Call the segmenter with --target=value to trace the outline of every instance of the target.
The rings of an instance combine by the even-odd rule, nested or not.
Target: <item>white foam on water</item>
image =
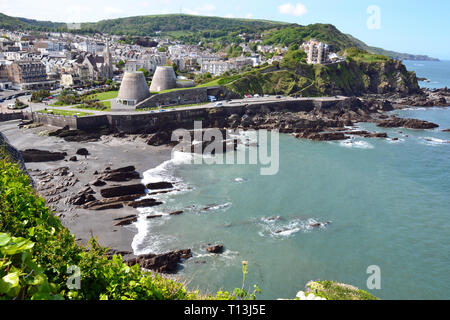
[[[132,244],[132,248],[135,255],[142,255],[152,253],[158,254],[160,253],[164,253],[164,245],[171,241],[173,241],[175,238],[171,236],[165,235],[164,236],[156,233],[152,233],[152,226],[157,226],[163,224],[168,217],[168,215],[158,211],[151,208],[142,208],[139,210],[141,214],[142,213],[139,217],[137,222],[134,224],[138,231],[133,239]],[[150,220],[146,217],[150,215],[161,215],[166,216],[159,218]]]
[[[199,259],[213,259],[211,258],[222,260],[234,260],[238,255],[239,257],[239,252],[235,251],[232,251],[228,249],[225,249],[223,253],[219,254],[216,254],[207,252],[205,253],[202,249],[202,252],[193,251],[193,258],[194,260]]]
[[[371,144],[365,141],[361,140],[355,140],[351,139],[353,140],[348,140],[342,141],[338,144],[341,146],[347,148],[366,149],[374,149],[375,147]]]
[[[445,140],[437,138],[431,137],[427,137],[423,138],[424,143],[431,146],[450,145],[450,140]]]
[[[308,219],[300,219],[296,218],[290,221],[285,221],[280,217],[274,217],[270,218],[262,218],[259,222],[263,229],[257,233],[262,237],[270,237],[276,239],[283,239],[288,238],[300,232],[308,233],[316,229],[322,230],[326,228],[326,224],[322,223],[317,220],[312,218]],[[312,225],[320,224],[321,226],[318,228]]]
[[[394,140],[390,138],[386,140],[388,143],[395,144],[402,143],[406,141],[403,139]]]
[[[234,182],[242,184],[240,183],[244,183],[248,181],[246,178],[237,177],[239,178],[236,178],[235,177]]]
[[[146,185],[150,183],[154,183],[166,181],[171,182],[181,182],[180,178],[174,176],[173,173],[175,167],[184,164],[188,164],[192,163],[194,156],[193,154],[176,151],[172,153],[172,158],[169,160],[164,162],[155,168],[148,170],[143,174],[143,178],[142,183]]]
[[[203,210],[204,211],[214,211],[225,210],[229,209],[232,205],[232,203],[230,202],[226,203],[217,205],[208,206],[207,209]]]

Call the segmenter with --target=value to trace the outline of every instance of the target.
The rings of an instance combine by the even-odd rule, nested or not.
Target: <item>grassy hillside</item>
[[[62,23],[56,23],[48,21],[41,21],[29,19],[11,17],[0,13],[0,28],[11,30],[24,30],[47,31],[59,31],[66,30],[66,24]]]
[[[102,32],[115,34],[134,35],[146,36],[154,33],[158,31],[165,33],[166,32],[184,31],[185,32],[214,31],[219,31],[226,32],[246,29],[257,30],[262,30],[278,26],[284,25],[284,23],[264,20],[238,19],[215,17],[190,15],[184,14],[172,14],[168,15],[156,15],[131,17],[109,20],[105,20],[95,23],[90,23],[82,24],[82,29],[90,29]]]
[[[372,53],[385,55],[398,59],[427,60],[432,58],[399,53],[369,46],[350,35],[344,34],[331,24],[314,24],[306,26],[273,21],[216,17],[181,14],[169,14],[167,15],[156,15],[140,16],[106,20],[89,23],[82,23],[81,30],[73,31],[80,33],[93,33],[98,32],[126,36],[126,37],[151,36],[159,32],[164,36],[171,37],[187,43],[197,43],[201,41],[216,44],[238,42],[242,40],[236,36],[242,33],[253,34],[264,34],[263,40],[264,44],[284,45],[288,46],[294,43],[299,44],[312,38],[316,38],[329,44],[332,50],[337,51],[352,47],[357,47]],[[67,31],[67,24],[33,20],[29,19],[10,17],[0,13],[0,28],[15,30],[60,31]]]
[[[350,48],[343,51],[347,58],[345,62],[329,65],[309,65],[304,62],[304,57],[288,53],[277,70],[255,70],[240,75],[224,85],[229,90],[239,95],[250,94],[282,94],[296,96],[326,96],[340,94],[350,96],[371,93],[398,93],[405,95],[416,92],[419,88],[415,72],[408,72],[406,68],[401,62],[382,55],[375,55],[356,48]],[[226,77],[221,80],[214,80],[220,83],[230,78]]]
[[[293,44],[301,45],[304,42],[314,38],[326,43],[329,45],[332,51],[337,51],[356,46],[355,42],[353,41],[347,36],[338,30],[335,26],[328,24],[314,24],[306,26],[291,26],[282,28],[268,33],[263,41],[264,44],[273,45],[280,45],[289,46]]]

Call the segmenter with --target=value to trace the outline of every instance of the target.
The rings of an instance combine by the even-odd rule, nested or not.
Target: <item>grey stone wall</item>
[[[166,93],[156,94],[136,105],[136,109],[140,109],[151,108],[162,106],[169,106],[183,104],[191,104],[207,102],[208,90],[207,88],[197,88],[195,89],[189,89],[179,90],[171,92]]]
[[[34,121],[58,127],[68,126],[72,129],[78,129],[86,131],[96,130],[106,126],[115,131],[129,133],[151,133],[163,129],[167,130],[181,128],[192,129],[196,120],[201,121],[208,120],[215,124],[215,120],[225,119],[233,114],[237,114],[241,116],[247,111],[267,113],[270,112],[310,112],[314,109],[329,108],[333,108],[337,104],[339,100],[332,100],[326,101],[318,99],[305,99],[303,100],[264,102],[248,105],[239,104],[218,108],[214,111],[210,108],[202,108],[182,110],[175,110],[164,112],[137,112],[126,114],[113,114],[97,115],[81,117],[67,117],[55,115],[34,113]],[[24,113],[25,119],[31,119],[31,113]],[[199,92],[197,88],[195,92]],[[202,91],[206,94],[206,90]]]
[[[28,120],[32,120],[32,119],[36,122],[57,127],[61,127],[62,128],[66,126],[70,126],[68,127],[72,129],[77,129],[78,125],[77,124],[77,118],[73,116],[67,116],[55,115],[39,113],[35,113],[31,114],[30,112],[24,112],[24,118]]]
[[[7,121],[22,119],[23,119],[24,116],[23,116],[22,112],[15,112],[13,113],[0,113],[0,122]]]

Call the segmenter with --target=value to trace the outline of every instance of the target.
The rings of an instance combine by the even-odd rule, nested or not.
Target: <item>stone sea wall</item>
[[[62,128],[67,126],[71,129],[77,129],[85,131],[95,131],[103,127],[107,127],[112,130],[118,132],[123,132],[131,134],[142,133],[151,133],[163,129],[167,130],[180,128],[193,129],[194,121],[215,120],[219,123],[225,119],[234,114],[242,116],[247,112],[259,113],[282,112],[309,112],[315,109],[320,110],[331,109],[344,100],[340,98],[335,99],[302,99],[285,101],[265,102],[248,104],[239,104],[216,108],[196,108],[181,110],[173,110],[169,112],[160,112],[156,113],[138,112],[126,114],[110,114],[87,116],[82,117],[66,116],[36,113],[23,113],[23,118],[29,120],[34,119],[35,122]]]
[[[15,112],[11,113],[0,113],[0,122],[7,121],[22,119],[23,119],[23,115],[22,112]]]

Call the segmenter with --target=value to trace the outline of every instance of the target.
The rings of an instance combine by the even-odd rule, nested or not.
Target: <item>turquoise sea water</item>
[[[403,61],[409,71],[415,71],[419,78],[426,78],[430,80],[430,82],[419,82],[420,86],[426,88],[439,88],[450,87],[450,61],[441,61],[437,62],[433,61]]]
[[[257,283],[263,291],[260,299],[292,298],[311,280],[333,280],[351,284],[367,290],[366,283],[369,276],[366,271],[369,266],[376,265],[381,268],[382,289],[370,291],[382,299],[450,299],[450,142],[450,134],[440,130],[450,128],[450,108],[417,108],[395,112],[402,116],[428,120],[440,124],[441,128],[434,130],[380,129],[371,124],[360,124],[361,129],[388,132],[390,138],[399,138],[399,141],[357,138],[346,142],[313,142],[296,139],[288,135],[280,135],[280,172],[274,176],[260,176],[259,166],[229,165],[186,165],[186,154],[145,173],[144,180],[178,179],[178,185],[186,190],[174,195],[163,195],[164,205],[158,208],[142,210],[144,214],[137,224],[140,231],[133,244],[136,253],[159,252],[175,249],[193,248],[194,258],[186,262],[178,277],[186,281],[189,288],[212,292],[222,289],[231,290],[242,285],[241,261],[248,261],[250,272],[247,278],[247,287]],[[226,245],[225,254],[216,256],[205,253],[204,246],[209,243]],[[150,213],[166,213],[184,209],[183,215],[148,221],[145,216]],[[318,222],[332,222],[325,227],[314,229],[309,225]]]

